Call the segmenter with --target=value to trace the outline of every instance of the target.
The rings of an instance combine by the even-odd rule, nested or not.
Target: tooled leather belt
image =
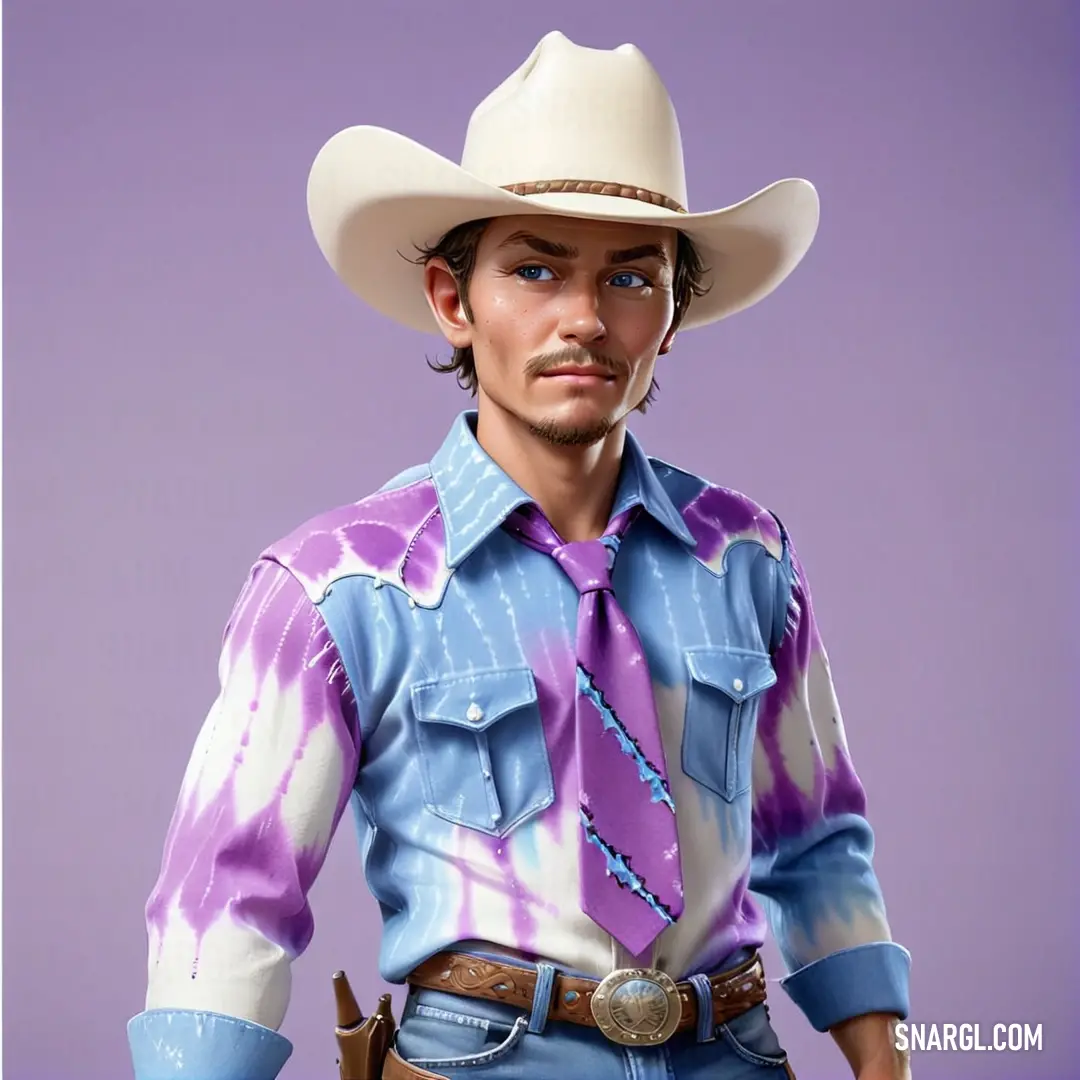
[[[600,981],[555,973],[548,1019],[599,1028],[611,1041],[626,1045],[656,1045],[698,1024],[698,997],[691,981],[676,982],[654,968],[619,969]],[[506,963],[496,963],[460,953],[446,952],[434,955],[414,970],[406,981],[412,986],[512,1005],[527,1010],[532,1008],[538,972]],[[766,1000],[765,973],[760,957],[756,954],[736,968],[708,977],[712,988],[713,1023],[719,1025],[729,1021]]]

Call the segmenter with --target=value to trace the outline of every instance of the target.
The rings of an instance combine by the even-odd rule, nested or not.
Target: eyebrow
[[[579,251],[572,246],[548,240],[531,233],[520,231],[512,234],[498,245],[500,249],[518,246],[526,246],[537,252],[551,257],[571,260],[578,257]],[[605,254],[609,265],[650,258],[656,259],[665,265],[669,265],[669,258],[661,245],[654,243],[646,243],[629,248],[609,251]]]
[[[610,264],[614,264],[635,261],[643,259],[654,258],[666,265],[669,261],[666,253],[661,245],[654,243],[647,243],[626,249],[607,252],[607,259]]]

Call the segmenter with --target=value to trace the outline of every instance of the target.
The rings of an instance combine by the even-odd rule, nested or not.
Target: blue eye
[[[514,273],[526,280],[535,281],[550,280],[550,278],[544,278],[539,275],[552,274],[547,268],[539,266],[530,266],[519,267]]]
[[[624,271],[614,274],[610,280],[611,284],[618,288],[638,288],[647,287],[650,283],[640,274],[634,272]]]

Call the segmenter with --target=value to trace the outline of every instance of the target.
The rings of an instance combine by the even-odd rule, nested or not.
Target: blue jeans
[[[546,1001],[535,1001],[531,1013],[513,1006],[426,989],[411,989],[403,1010],[395,1048],[405,1061],[452,1080],[565,1080],[578,1077],[598,1080],[788,1080],[795,1077],[770,1022],[767,1005],[758,1005],[723,1025],[676,1033],[664,1045],[649,1048],[623,1047],[608,1040],[596,1027],[546,1020]]]

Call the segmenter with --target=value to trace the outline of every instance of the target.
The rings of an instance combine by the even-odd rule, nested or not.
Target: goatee
[[[551,419],[528,425],[531,433],[554,446],[565,447],[584,447],[593,445],[605,439],[611,432],[615,426],[608,418],[587,426],[576,426],[561,424]]]

